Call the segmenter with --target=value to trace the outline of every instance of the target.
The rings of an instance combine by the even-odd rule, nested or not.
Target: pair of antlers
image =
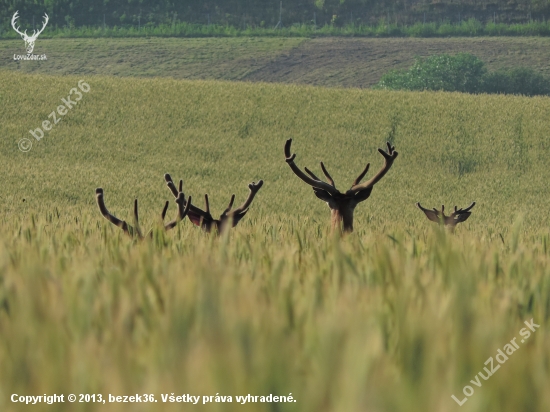
[[[285,156],[285,160],[292,170],[300,179],[314,188],[323,190],[333,196],[337,196],[342,195],[336,188],[334,181],[326,169],[322,160],[320,163],[321,168],[329,183],[324,182],[306,167],[304,169],[311,177],[304,174],[301,170],[294,162],[296,155],[295,153],[291,155],[291,149],[292,139],[288,139],[285,144],[284,150]],[[349,195],[354,195],[362,191],[372,188],[388,172],[399,153],[395,151],[395,146],[393,146],[387,141],[388,152],[378,148],[379,153],[384,157],[385,162],[381,170],[367,182],[359,184],[367,173],[370,167],[368,162],[365,168],[353,182],[351,188],[344,194]]]
[[[214,219],[210,212],[210,208],[208,194],[205,194],[205,211],[193,205],[189,205],[189,210],[187,214],[192,223],[200,227],[207,232],[211,232],[214,228],[220,233],[228,227],[235,227],[246,214],[255,196],[263,184],[263,180],[259,180],[258,183],[253,182],[248,185],[250,192],[244,203],[239,207],[233,210],[232,209],[236,194],[232,194],[228,207],[222,213],[219,219]],[[170,175],[166,174],[165,177],[168,186],[174,195],[178,193],[175,186],[171,180]],[[181,188],[181,180],[180,182],[180,190]]]
[[[331,211],[331,215],[332,229],[339,229],[343,226],[343,232],[353,232],[353,216],[354,210],[357,204],[365,200],[371,195],[374,185],[380,181],[390,169],[398,155],[398,153],[388,141],[387,146],[387,152],[381,149],[377,149],[384,158],[384,164],[377,174],[364,183],[360,183],[367,173],[370,167],[369,162],[364,169],[353,182],[351,188],[344,193],[340,192],[336,187],[334,181],[328,172],[323,162],[320,162],[321,169],[328,181],[328,183],[320,179],[306,167],[304,169],[307,175],[294,163],[297,154],[291,154],[291,149],[292,139],[288,139],[285,144],[284,148],[285,160],[293,172],[304,182],[312,187],[315,195],[320,199],[326,202]]]
[[[193,205],[191,195],[186,202],[183,190],[183,180],[179,181],[179,188],[177,188],[169,174],[165,174],[164,178],[168,187],[172,193],[178,206],[178,214],[175,220],[164,225],[164,221],[167,211],[169,205],[169,201],[166,202],[161,214],[161,219],[165,232],[177,226],[177,224],[187,216],[196,225],[208,232],[215,228],[219,233],[232,223],[231,227],[235,227],[238,223],[246,214],[253,199],[264,183],[261,179],[257,184],[253,182],[249,185],[250,192],[246,201],[237,209],[231,210],[236,196],[233,194],[229,204],[220,217],[220,219],[214,219],[210,213],[208,195],[205,195],[206,207],[205,211]],[[129,225],[126,221],[119,219],[109,212],[104,202],[104,192],[102,188],[96,188],[96,198],[101,214],[109,221],[122,229],[124,233],[133,238],[136,237],[143,239],[147,237],[152,237],[152,229],[144,236],[139,225],[138,206],[138,200],[134,199],[134,226]]]
[[[101,213],[108,221],[121,228],[125,234],[131,237],[138,237],[139,239],[143,239],[147,237],[152,237],[153,233],[152,228],[144,236],[139,224],[138,199],[134,200],[133,220],[134,226],[129,225],[127,222],[118,218],[109,212],[104,202],[104,190],[101,188],[96,188],[96,200]],[[161,219],[165,232],[177,226],[178,223],[185,218],[189,211],[191,204],[191,195],[186,203],[182,189],[184,181],[180,180],[179,190],[171,191],[174,195],[176,203],[178,207],[178,214],[176,219],[164,225],[164,221],[169,204],[167,200],[161,214]],[[170,183],[175,186],[168,174],[164,176],[170,178]]]
[[[435,208],[431,210],[422,207],[420,203],[416,203],[416,205],[419,209],[423,211],[427,218],[431,221],[439,223],[444,225],[453,229],[457,224],[465,221],[469,218],[471,214],[470,210],[475,206],[476,202],[472,202],[470,206],[464,209],[459,209],[455,205],[454,210],[448,217],[444,212],[444,205],[441,206],[441,212]]]

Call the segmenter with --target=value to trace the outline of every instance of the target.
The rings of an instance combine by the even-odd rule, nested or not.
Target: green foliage
[[[484,78],[484,92],[489,93],[516,94],[520,94],[528,96],[543,95],[550,95],[550,80],[541,74],[530,68],[515,68],[517,69],[501,70],[489,73]]]
[[[550,22],[534,22],[518,24],[490,23],[485,24],[475,19],[470,19],[461,23],[437,22],[406,24],[391,23],[382,17],[376,24],[351,23],[335,14],[334,22],[343,21],[341,25],[333,24],[315,25],[311,22],[288,24],[281,28],[275,28],[262,20],[255,24],[238,25],[230,24],[206,24],[182,21],[171,23],[142,22],[140,29],[137,24],[122,24],[130,18],[124,15],[117,17],[115,25],[109,25],[105,27],[101,24],[75,26],[73,18],[67,15],[63,25],[55,26],[49,24],[39,38],[80,38],[169,37],[301,37],[312,38],[322,36],[357,37],[472,37],[483,36],[550,36]],[[14,39],[19,37],[6,19],[6,24],[0,24],[0,39]]]
[[[127,0],[121,1],[99,0],[55,0],[19,2],[0,0],[0,25],[9,26],[11,17],[16,10],[20,11],[21,22],[29,28],[34,17],[49,13],[51,27],[74,26],[78,28],[86,26],[100,27],[105,23],[109,27],[124,25],[123,29],[135,26],[151,23],[155,26],[172,25],[183,22],[195,25],[206,25],[231,26],[243,30],[248,26],[256,28],[265,22],[265,27],[273,27],[278,23],[279,11],[279,1],[251,0],[211,0],[205,1],[189,0],[177,2],[166,0]],[[318,26],[331,25],[342,27],[353,21],[356,25],[365,25],[379,19],[385,19],[410,26],[416,22],[428,22],[426,28],[416,27],[414,31],[423,30],[427,36],[442,35],[439,26],[448,26],[453,22],[455,36],[464,31],[469,35],[482,33],[484,24],[476,23],[475,19],[463,20],[464,16],[478,16],[485,22],[492,19],[495,11],[498,23],[487,23],[487,31],[500,30],[494,27],[502,22],[525,22],[521,28],[509,29],[532,34],[542,34],[541,29],[548,31],[548,26],[544,20],[550,11],[550,6],[546,0],[517,0],[491,2],[490,10],[484,2],[441,0],[436,3],[415,1],[410,2],[386,0],[303,0],[298,2],[285,1],[282,8],[282,21],[284,26],[300,25],[311,20],[315,14]],[[458,12],[463,12],[461,21],[457,22]],[[400,33],[406,32],[408,28],[399,28]]]
[[[432,56],[425,58],[416,58],[415,62],[409,70],[395,70],[383,75],[380,81],[374,88],[393,90],[414,90],[419,91],[424,90],[472,93],[486,93],[519,94],[528,96],[541,95],[550,95],[550,79],[530,68],[520,68],[487,72],[482,61],[470,54],[462,53],[453,56],[445,54]]]
[[[483,62],[471,54],[461,53],[454,56],[445,54],[432,56],[425,58],[416,58],[415,62],[409,70],[403,71],[396,70],[383,75],[378,85],[379,88],[393,90],[407,89],[408,90],[430,90],[455,91],[469,93],[476,93],[481,91],[482,83],[482,79],[486,71]]]

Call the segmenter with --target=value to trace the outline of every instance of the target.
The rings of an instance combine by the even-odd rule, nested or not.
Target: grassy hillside
[[[48,61],[15,62],[12,55],[24,53],[24,44],[20,39],[0,41],[0,54],[7,58],[0,60],[0,69],[26,73],[58,75],[102,75],[152,77],[171,77],[179,79],[234,80],[293,83],[337,87],[369,87],[378,82],[383,74],[392,69],[411,67],[415,56],[426,56],[435,54],[464,52],[473,54],[485,62],[489,70],[520,67],[530,67],[543,74],[550,76],[550,38],[531,37],[521,38],[492,37],[488,38],[455,38],[433,39],[405,38],[381,39],[349,38],[318,38],[314,39],[280,38],[253,38],[183,39],[179,38],[159,39],[38,39],[34,53],[47,55]]]
[[[3,180],[0,192],[0,292],[0,409],[25,410],[31,407],[9,402],[11,394],[95,393],[104,395],[154,394],[158,404],[136,404],[133,410],[316,411],[455,411],[465,384],[476,390],[460,411],[548,411],[550,301],[547,194],[550,120],[548,98],[539,98],[327,89],[301,86],[172,80],[26,75],[0,71],[0,113],[4,131],[0,146]],[[203,234],[187,220],[174,230],[142,244],[131,241],[99,215],[93,189],[104,187],[107,206],[120,218],[130,219],[132,200],[138,197],[143,228],[152,226],[169,194],[161,177],[167,172],[185,181],[184,189],[201,207],[203,193],[209,193],[214,214],[222,213],[232,192],[243,202],[249,181],[265,181],[249,212],[237,228],[221,239]],[[400,154],[391,170],[374,189],[371,197],[355,210],[355,232],[342,240],[329,235],[329,209],[292,173],[284,161],[283,144],[291,136],[299,165],[317,170],[322,159],[339,187],[345,190],[369,161],[372,175],[383,164],[377,150],[390,137]],[[92,89],[26,154],[16,144],[43,122],[82,77]],[[476,200],[472,216],[453,236],[437,230],[413,204],[419,200],[426,206],[465,206]],[[515,336],[520,348],[479,388],[469,381]],[[233,402],[191,406],[161,402],[161,394],[231,395]],[[235,395],[270,395],[292,395],[297,402],[237,404]],[[63,404],[57,410],[128,410],[128,404]],[[519,332],[531,318],[541,327],[521,344]],[[41,403],[32,410],[53,410]]]

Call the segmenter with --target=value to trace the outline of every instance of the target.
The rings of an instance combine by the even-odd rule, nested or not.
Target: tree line
[[[18,3],[10,0],[0,0],[0,14],[4,28],[9,27],[14,11],[19,11],[21,26],[32,27],[40,26],[42,14],[47,13],[50,18],[49,26],[62,27],[101,26],[154,26],[179,22],[229,25],[242,28],[251,27],[273,27],[278,24],[286,27],[296,24],[328,25],[341,26],[352,24],[374,24],[383,20],[396,24],[413,24],[419,22],[446,22],[455,23],[471,18],[484,22],[493,21],[500,23],[524,23],[531,20],[545,21],[550,14],[550,2],[542,0],[357,0],[253,0],[183,0],[178,2],[167,0],[45,0]]]

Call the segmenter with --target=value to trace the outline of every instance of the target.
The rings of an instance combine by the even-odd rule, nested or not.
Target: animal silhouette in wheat
[[[435,208],[431,210],[422,207],[420,203],[416,203],[417,207],[422,210],[428,219],[439,224],[443,225],[453,232],[457,224],[466,221],[470,217],[471,213],[471,209],[476,205],[474,201],[470,206],[465,209],[459,209],[455,205],[454,210],[449,216],[445,215],[444,210],[444,205],[442,205],[440,211]]]
[[[104,198],[104,190],[101,188],[96,188],[96,200],[101,213],[107,220],[123,230],[123,232],[132,238],[144,239],[145,238],[152,238],[153,232],[151,228],[144,236],[139,224],[138,205],[138,200],[134,199],[133,222],[133,227],[125,221],[118,218],[111,213],[109,211],[105,205]],[[182,188],[184,183],[180,179],[179,190],[176,189],[170,175],[166,174],[165,179],[169,188],[174,195],[176,203],[178,207],[178,213],[176,219],[166,224],[164,222],[169,204],[167,200],[160,216],[165,232],[176,227],[179,222],[185,218],[191,207],[191,195],[186,202]]]
[[[369,180],[361,184],[360,182],[366,175],[370,166],[369,162],[363,171],[353,182],[351,188],[344,193],[336,189],[334,181],[325,167],[323,162],[320,162],[321,169],[328,181],[328,183],[320,179],[306,167],[305,169],[307,176],[295,163],[296,154],[291,154],[291,147],[292,139],[288,139],[285,144],[284,150],[286,162],[294,173],[303,181],[312,187],[315,194],[318,198],[326,202],[331,211],[331,225],[333,230],[337,228],[341,229],[343,225],[343,232],[353,232],[353,217],[354,211],[358,203],[365,201],[371,194],[374,185],[380,181],[392,166],[398,154],[393,146],[388,142],[387,145],[387,152],[381,149],[377,149],[384,158],[384,164],[378,173]]]
[[[219,234],[228,228],[235,227],[247,213],[252,202],[257,193],[263,185],[263,181],[261,180],[257,183],[253,182],[248,185],[250,191],[247,199],[241,206],[233,210],[232,209],[236,194],[232,194],[228,207],[224,210],[219,219],[214,219],[210,212],[210,208],[208,194],[205,194],[205,211],[194,205],[190,205],[187,215],[191,222],[201,228],[206,232],[210,232],[214,231]],[[177,193],[175,185],[169,183],[169,187],[174,195]]]

